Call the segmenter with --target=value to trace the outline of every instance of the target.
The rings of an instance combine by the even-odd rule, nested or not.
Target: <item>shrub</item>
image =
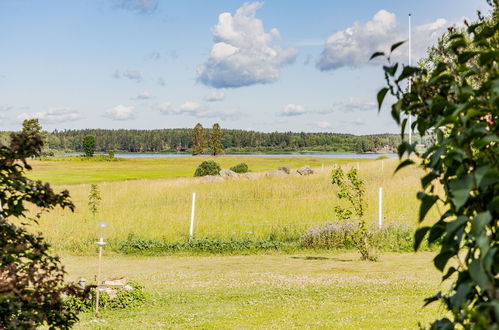
[[[114,159],[115,157],[115,151],[113,150],[108,150],[108,155],[110,159]]]
[[[195,177],[211,175],[219,175],[219,173],[221,169],[218,163],[217,163],[213,161],[203,161],[197,168],[194,174]]]
[[[329,222],[309,230],[301,237],[301,246],[306,248],[327,249],[350,249],[355,247],[353,239],[353,233],[357,230],[358,224],[354,222],[347,221],[343,222],[333,223]]]
[[[111,287],[116,289],[117,298],[111,298],[107,293],[101,292],[99,296],[99,309],[123,309],[137,307],[145,303],[147,297],[143,286],[134,281],[128,281],[127,285],[123,287]],[[90,298],[84,299],[78,297],[72,296],[67,297],[65,301],[65,305],[68,310],[79,312],[90,312],[95,309],[96,299],[96,290],[92,288]]]
[[[247,173],[249,170],[248,165],[245,163],[241,163],[239,164],[234,166],[229,169],[233,171],[233,172],[240,173]]]
[[[390,159],[390,157],[386,155],[379,155],[381,156],[377,156],[375,159],[375,160],[379,160]]]

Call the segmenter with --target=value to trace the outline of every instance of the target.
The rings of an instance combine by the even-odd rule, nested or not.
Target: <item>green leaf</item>
[[[385,87],[380,90],[377,95],[378,106],[378,110],[380,110],[384,99],[389,89]]]
[[[422,71],[419,68],[410,66],[405,66],[402,71],[402,72],[399,76],[396,81],[398,83],[407,78],[413,75],[414,75],[414,73]]]
[[[427,226],[425,227],[424,227],[417,229],[415,233],[414,246],[414,250],[416,251],[419,249],[420,245],[426,234],[431,228],[432,227]]]
[[[371,60],[377,57],[381,56],[385,56],[385,53],[383,52],[376,52],[372,54],[369,60]]]
[[[499,196],[496,196],[488,203],[487,207],[489,211],[495,213],[499,213]]]
[[[450,250],[446,250],[438,254],[434,259],[434,263],[435,267],[441,271],[443,271],[447,263],[450,258],[456,255],[456,253]]]
[[[426,189],[431,182],[438,177],[435,173],[431,172],[430,173],[424,176],[421,180],[421,182],[423,189]]]
[[[466,282],[458,285],[456,292],[450,299],[449,301],[454,309],[461,309],[462,306],[466,298],[466,296],[470,290],[470,284]]]
[[[459,216],[457,219],[448,223],[445,230],[448,235],[453,235],[457,230],[468,222],[468,217],[466,216]]]
[[[478,52],[471,51],[467,51],[460,54],[459,53],[458,59],[458,63],[464,64],[465,63],[470,59],[476,55],[477,53]]]
[[[392,45],[390,50],[390,54],[391,53],[406,42],[407,41],[402,41],[398,42]]]
[[[478,284],[483,291],[487,290],[490,284],[490,281],[488,277],[483,269],[480,264],[480,260],[478,259],[474,259],[469,266],[469,272],[470,276],[474,282]]]
[[[473,187],[473,180],[471,175],[467,174],[459,179],[455,179],[449,182],[449,190],[451,197],[451,199],[455,206],[457,211],[465,204],[469,197],[471,191]]]
[[[485,228],[485,226],[489,224],[492,219],[490,212],[486,211],[487,212],[482,212],[476,215],[473,220],[472,223],[472,231],[473,235],[478,236]]]
[[[480,54],[479,59],[479,61],[480,65],[484,66],[489,64],[495,60],[499,57],[499,52],[494,50],[492,51],[491,51]]]
[[[389,66],[383,66],[384,71],[389,75],[393,77],[395,74],[398,68],[398,63],[393,64],[395,65]]]
[[[438,196],[434,195],[429,195],[423,192],[419,192],[417,195],[418,199],[422,200],[421,201],[419,216],[419,220],[421,223],[424,219],[426,215],[431,208],[436,202],[439,198]]]
[[[458,270],[454,267],[450,267],[447,272],[442,278],[442,282],[443,281],[447,280],[450,276],[453,276],[451,275],[457,271]]]
[[[415,164],[413,163],[415,162],[410,159],[406,159],[400,163],[399,164],[395,170],[395,173],[402,169],[403,168],[410,165]]]

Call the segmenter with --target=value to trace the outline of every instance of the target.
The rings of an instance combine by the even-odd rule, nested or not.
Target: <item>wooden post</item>
[[[194,229],[194,224],[195,208],[196,194],[194,191],[192,195],[191,215],[190,223],[189,238],[191,240],[193,239]]]

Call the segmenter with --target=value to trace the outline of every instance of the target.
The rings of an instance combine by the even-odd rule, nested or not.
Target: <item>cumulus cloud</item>
[[[142,77],[141,73],[138,71],[129,70],[125,71],[122,73],[118,70],[117,69],[113,75],[113,76],[115,79],[119,79],[122,77],[132,80],[136,82],[141,82],[143,78]]]
[[[323,51],[316,64],[317,68],[323,71],[332,70],[344,67],[359,67],[368,64],[372,64],[379,63],[379,61],[369,61],[370,56],[377,51],[389,51],[391,45],[396,42],[408,39],[408,31],[406,27],[399,24],[395,14],[384,10],[380,10],[367,23],[354,22],[352,26],[344,30],[338,31],[329,36],[325,42]],[[441,18],[431,23],[415,27],[412,32],[413,54],[415,60],[424,55],[427,48],[433,44],[437,39],[452,24]],[[404,61],[408,58],[408,49],[406,44],[398,49],[394,55],[398,56],[395,60]]]
[[[47,111],[42,112],[30,113],[22,113],[16,117],[19,120],[34,119],[38,119],[44,123],[59,123],[77,120],[83,118],[78,111],[72,108],[52,108]]]
[[[132,106],[118,105],[114,107],[105,111],[104,116],[113,120],[129,120],[135,118],[135,115],[134,111],[136,109]]]
[[[205,100],[209,102],[212,102],[221,101],[225,99],[225,93],[222,91],[215,91],[210,95],[205,97]]]
[[[317,127],[324,129],[329,128],[332,126],[330,122],[324,121],[320,121],[316,123]]]
[[[343,112],[366,111],[371,111],[377,107],[377,103],[373,101],[366,101],[355,98],[352,98],[334,103],[330,109],[314,111],[319,114],[329,114],[334,112],[338,110]]]
[[[227,12],[220,14],[218,18],[218,24],[213,28],[214,42],[209,59],[198,68],[198,78],[203,84],[217,88],[233,88],[258,84],[272,83],[278,80],[281,66],[294,62],[297,56],[297,50],[292,48],[283,49],[273,43],[280,38],[279,31],[275,28],[265,33],[262,21],[256,17],[256,10],[262,6],[261,1],[252,3],[246,3],[233,14]]]
[[[141,13],[148,14],[152,13],[156,11],[158,7],[158,1],[156,0],[114,0],[116,7],[129,10],[135,11]]]
[[[281,116],[297,116],[305,114],[307,112],[303,106],[295,104],[286,104],[283,109],[279,114]]]
[[[143,100],[145,100],[153,98],[153,96],[150,92],[144,91],[145,92],[140,92],[136,97],[136,99]]]
[[[172,103],[168,102],[157,104],[153,106],[163,114],[183,115],[187,115],[192,116],[198,118],[219,118],[223,120],[228,119],[235,119],[239,118],[243,115],[240,111],[231,109],[211,109],[202,104],[197,102],[188,101],[178,106],[174,106]]]

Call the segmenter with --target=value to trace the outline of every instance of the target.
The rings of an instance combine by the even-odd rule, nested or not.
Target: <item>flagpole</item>
[[[408,46],[409,49],[408,53],[409,61],[409,66],[413,65],[412,64],[412,59],[411,55],[412,50],[411,37],[411,18],[412,14],[410,13],[408,14],[409,24],[409,41]],[[409,144],[412,144],[412,117],[410,113],[409,114],[408,118],[409,128],[409,138],[408,140]],[[411,92],[411,90],[412,84],[411,79],[409,79],[409,92]]]

